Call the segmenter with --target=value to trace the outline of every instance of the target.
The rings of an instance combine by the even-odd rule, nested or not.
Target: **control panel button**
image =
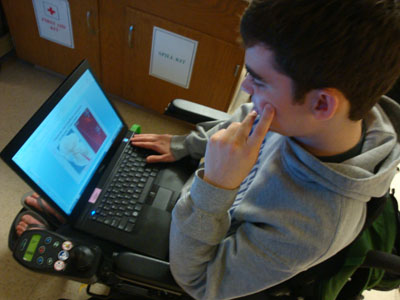
[[[43,245],[39,247],[38,250],[39,254],[43,254],[44,253],[46,249],[44,245]]]
[[[48,262],[46,263],[50,266],[54,263],[54,259],[51,257],[49,257],[46,262]]]
[[[53,244],[53,248],[57,248],[60,244],[60,242],[59,241],[55,241]]]
[[[46,243],[44,244],[50,244],[52,241],[52,237],[48,236],[49,237],[46,237],[44,242]]]
[[[54,269],[57,271],[61,271],[65,269],[66,265],[64,261],[59,260],[57,261],[56,261],[54,265]]]
[[[63,241],[62,248],[62,249],[68,251],[72,249],[73,245],[71,241],[65,241],[64,243]]]
[[[38,263],[36,264],[42,265],[44,261],[44,258],[41,256],[39,256],[36,261]]]
[[[68,259],[69,257],[69,252],[67,251],[61,250],[58,254],[58,259],[64,261]]]
[[[20,247],[20,251],[24,251],[25,248],[28,241],[29,240],[25,238],[21,243]]]

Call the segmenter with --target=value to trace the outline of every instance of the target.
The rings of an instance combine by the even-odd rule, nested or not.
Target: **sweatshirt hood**
[[[286,167],[298,177],[317,182],[329,190],[344,196],[361,201],[366,202],[372,197],[382,197],[388,190],[396,172],[396,168],[400,163],[400,105],[387,97],[382,97],[381,101],[371,110],[364,120],[366,124],[366,134],[361,153],[358,155],[341,163],[324,163],[301,147],[294,139],[288,138],[285,148],[289,155],[283,155],[283,159]]]

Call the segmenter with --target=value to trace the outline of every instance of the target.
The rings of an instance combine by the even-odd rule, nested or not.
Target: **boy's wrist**
[[[229,184],[222,184],[217,181],[211,179],[204,174],[202,179],[209,184],[221,189],[230,190],[234,190],[238,188],[238,186],[229,186]]]
[[[226,189],[218,187],[204,180],[204,169],[200,169],[196,171],[196,176],[194,181],[191,187],[190,192],[191,197],[194,202],[196,207],[214,214],[223,213],[227,211],[231,206],[236,196],[238,189]]]

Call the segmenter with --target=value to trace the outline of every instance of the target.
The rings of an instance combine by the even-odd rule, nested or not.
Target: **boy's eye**
[[[251,77],[252,81],[253,84],[258,87],[264,87],[265,85],[265,83],[259,80],[254,78],[255,77]]]
[[[259,80],[253,79],[253,83],[257,86],[259,87],[264,86],[264,83],[262,82],[257,81]]]
[[[247,72],[246,76],[248,76],[253,84],[258,87],[261,87],[265,85],[265,83],[255,78],[250,74],[252,73]]]

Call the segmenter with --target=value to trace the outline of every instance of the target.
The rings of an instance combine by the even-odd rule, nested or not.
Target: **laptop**
[[[149,151],[133,147],[130,143],[130,139],[134,134],[126,125],[104,92],[90,69],[88,62],[84,60],[64,81],[3,150],[0,154],[1,158],[26,182],[57,210],[74,228],[125,247],[135,252],[163,260],[168,260],[168,246],[171,211],[178,198],[183,185],[193,172],[193,168],[181,161],[165,164],[146,164],[145,159]]]

